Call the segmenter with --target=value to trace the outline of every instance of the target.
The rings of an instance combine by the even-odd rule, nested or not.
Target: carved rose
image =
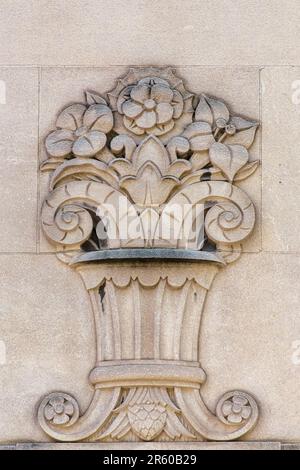
[[[73,404],[62,396],[58,395],[50,399],[44,410],[44,415],[47,420],[54,424],[59,425],[64,425],[68,423],[72,417],[74,413],[74,408]]]
[[[156,78],[146,78],[141,80],[134,86],[129,86],[120,94],[117,104],[119,112],[124,115],[123,121],[126,128],[137,135],[149,134],[162,135],[171,130],[174,125],[174,120],[178,119],[182,115],[184,106],[183,97],[179,91],[170,87],[167,81],[154,77]]]
[[[55,190],[54,196],[56,205],[59,196],[65,207],[54,210],[48,199],[44,209],[43,227],[49,238],[59,246],[76,248],[94,236],[95,222],[90,213],[95,211],[96,201],[99,205],[106,190],[116,207],[121,196],[127,198],[132,212],[143,232],[143,238],[139,236],[126,241],[126,246],[178,246],[201,249],[205,239],[195,245],[186,240],[160,240],[153,227],[160,227],[163,222],[171,224],[171,206],[178,197],[178,206],[183,206],[189,201],[216,202],[215,206],[205,213],[205,234],[220,250],[220,244],[230,245],[230,253],[233,243],[241,242],[252,230],[254,222],[254,208],[250,201],[229,185],[201,184],[207,181],[235,182],[246,178],[252,174],[258,166],[258,162],[249,162],[248,150],[253,142],[258,123],[238,116],[233,116],[224,102],[202,94],[196,104],[193,96],[170,68],[169,69],[147,68],[130,69],[126,75],[118,80],[114,89],[107,93],[108,106],[105,100],[94,92],[86,92],[86,104],[75,104],[66,108],[57,119],[57,129],[48,136],[45,147],[53,157],[43,164],[43,169],[54,170],[50,184],[51,191]],[[111,241],[110,247],[125,246],[118,240]],[[73,153],[77,157],[67,161],[61,161]],[[67,189],[63,185],[74,183],[74,190]],[[105,135],[113,129],[107,143]],[[97,158],[85,159],[80,157],[89,157],[97,154]],[[162,204],[167,204],[167,209],[162,211]],[[84,181],[82,185],[77,184],[79,180]]]
[[[249,418],[251,414],[251,407],[248,400],[244,397],[236,395],[230,399],[225,401],[222,406],[222,412],[227,421],[232,424],[238,424],[245,420]]]
[[[113,116],[111,111],[106,104],[98,103],[88,106],[81,104],[75,104],[65,108],[59,116],[56,122],[57,130],[49,134],[45,143],[47,151],[52,157],[67,157],[73,153],[75,156],[84,157],[93,157],[104,148],[106,141],[106,134],[113,128]]]

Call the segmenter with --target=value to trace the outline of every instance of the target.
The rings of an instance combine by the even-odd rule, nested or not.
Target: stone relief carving
[[[86,92],[86,104],[76,103],[64,109],[58,117],[55,130],[47,136],[45,143],[49,157],[42,165],[42,171],[52,171],[49,190],[41,211],[41,222],[45,235],[56,248],[58,257],[79,273],[90,296],[96,331],[97,353],[95,368],[90,372],[89,380],[94,389],[92,401],[85,413],[80,413],[77,401],[67,393],[57,392],[45,397],[40,404],[38,414],[40,425],[49,436],[61,441],[180,440],[233,440],[248,432],[258,421],[258,406],[250,394],[240,391],[227,392],[218,402],[215,414],[207,408],[201,397],[201,386],[207,377],[200,364],[199,349],[200,324],[206,296],[218,271],[241,255],[243,241],[252,233],[255,221],[255,208],[248,195],[234,184],[252,175],[259,162],[249,162],[249,150],[254,140],[258,123],[239,116],[232,116],[224,101],[204,95],[198,97],[187,91],[182,81],[171,68],[150,68],[130,69],[105,98],[93,92]]]

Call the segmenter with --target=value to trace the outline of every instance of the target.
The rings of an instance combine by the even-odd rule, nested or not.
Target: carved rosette
[[[199,343],[201,317],[207,293],[218,270],[239,257],[243,242],[252,232],[255,220],[255,210],[251,199],[235,184],[254,173],[259,162],[249,162],[248,150],[253,142],[258,123],[238,116],[233,117],[223,101],[204,95],[197,97],[187,91],[183,83],[170,68],[136,68],[129,71],[107,95],[107,99],[95,93],[86,92],[86,102],[68,106],[58,117],[55,130],[46,138],[46,147],[49,157],[42,165],[42,171],[52,171],[49,190],[42,208],[41,222],[46,238],[57,247],[57,256],[80,274],[89,293],[95,322],[97,345],[96,363],[88,378],[95,391],[88,409],[81,415],[75,399],[64,392],[52,393],[40,402],[38,415],[40,425],[49,436],[62,441],[175,440],[229,440],[238,438],[250,430],[258,420],[258,406],[250,395],[241,391],[228,392],[218,402],[215,414],[208,410],[201,397],[201,386],[205,381],[206,375],[200,364]]]

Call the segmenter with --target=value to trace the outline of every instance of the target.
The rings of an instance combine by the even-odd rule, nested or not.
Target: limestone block
[[[299,252],[300,248],[299,232],[300,228],[299,206],[300,192],[300,162],[299,153],[300,135],[299,131],[300,117],[300,67],[272,67],[263,69],[261,73],[262,95],[262,116],[263,124],[262,147],[263,175],[263,251],[292,252]]]
[[[216,0],[205,4],[200,0],[170,0],[149,2],[145,0],[114,0],[72,0],[72,8],[68,0],[48,0],[8,1],[3,0],[0,28],[1,33],[0,40],[1,47],[0,62],[9,64],[70,65],[113,65],[126,64],[147,65],[154,62],[161,66],[166,64],[239,65],[276,64],[297,63],[299,59],[299,44],[297,40],[299,17],[299,6],[297,0],[275,0],[262,2],[258,0],[242,0],[237,3],[229,0]],[[61,28],[56,26],[59,17]]]
[[[16,163],[28,163],[36,162],[37,150],[38,144],[37,140],[38,132],[38,86],[39,72],[37,67],[6,67],[0,66],[0,111],[1,133],[1,140],[0,151],[1,161]]]
[[[61,390],[68,389],[81,398],[82,406],[87,407],[91,393],[86,377],[95,357],[90,304],[79,276],[66,267],[52,255],[4,255],[0,256],[0,339],[2,347],[0,358],[1,389],[0,394],[0,442],[41,441],[48,440],[37,424],[35,410],[41,396],[55,389]],[[3,356],[3,348],[7,354]]]
[[[1,201],[0,216],[1,220],[0,243],[0,252],[36,252],[36,225],[37,211],[36,207],[37,203],[37,174],[36,176],[37,167],[36,163],[16,163],[4,164],[0,162],[0,189]],[[19,191],[22,187],[22,193]]]
[[[208,297],[202,325],[202,334],[200,341],[203,369],[211,371],[208,380],[203,387],[203,393],[209,405],[213,408],[220,391],[228,388],[251,389],[255,398],[259,396],[261,418],[256,428],[246,436],[246,440],[272,440],[295,441],[299,440],[299,404],[300,394],[298,385],[300,376],[299,353],[300,328],[299,309],[299,287],[295,281],[300,275],[300,256],[284,254],[267,254],[246,254],[237,262],[219,273],[215,279],[214,286]]]
[[[298,317],[299,293],[293,280],[298,278],[300,269],[299,258],[292,255],[245,254],[238,262],[219,272],[207,300],[200,339],[202,367],[210,373],[202,389],[206,401],[213,410],[217,399],[225,389],[250,389],[259,400],[261,417],[256,429],[245,436],[245,440],[268,440],[299,441],[299,427],[298,412],[299,394],[297,376],[300,372],[296,346],[299,336],[300,327]],[[6,349],[6,363],[1,363],[1,417],[0,442],[44,441],[48,440],[39,427],[33,412],[41,396],[54,390],[66,390],[77,396],[83,409],[87,407],[91,394],[86,377],[94,361],[94,338],[87,295],[78,275],[60,262],[52,255],[1,255],[1,300],[0,323],[1,339]]]
[[[0,217],[1,221],[0,244],[0,252],[36,252],[36,243],[37,189],[37,160],[38,138],[38,70],[34,67],[0,67],[0,173],[0,192],[1,200]]]

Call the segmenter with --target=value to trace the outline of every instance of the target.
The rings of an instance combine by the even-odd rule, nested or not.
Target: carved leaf
[[[162,171],[166,170],[171,162],[171,159],[167,151],[159,139],[150,135],[150,136],[143,140],[139,147],[135,151],[132,157],[132,162],[135,168],[138,169],[147,162],[152,162]]]
[[[192,167],[191,163],[187,160],[180,159],[171,163],[171,164],[166,172],[166,176],[167,175],[173,176],[177,178],[181,178],[182,176],[190,171]]]
[[[190,157],[190,161],[192,164],[193,170],[196,170],[204,168],[209,162],[209,156],[208,152],[194,152],[191,158]]]
[[[89,107],[85,113],[83,119],[83,125],[91,129],[107,133],[112,129],[113,123],[113,116],[111,110],[106,105],[98,104],[94,104]]]
[[[86,106],[82,104],[79,103],[69,106],[63,110],[57,119],[56,124],[57,127],[74,131],[82,126],[83,116],[86,110]]]
[[[73,153],[78,156],[85,157],[89,157],[93,156],[103,148],[106,142],[106,137],[104,133],[96,131],[90,131],[85,135],[77,139],[73,146]]]
[[[118,188],[118,180],[113,170],[107,167],[108,166],[104,163],[94,159],[78,158],[72,158],[72,159],[64,161],[54,172],[51,178],[50,185],[50,189],[52,190],[56,187],[68,177],[72,177],[81,180],[93,179],[96,181],[104,181],[113,187]]]
[[[253,161],[255,162],[251,162],[246,165],[240,170],[236,173],[234,180],[236,181],[240,181],[245,179],[252,175],[255,172],[259,165],[259,161]]]
[[[68,156],[71,152],[74,140],[73,132],[68,130],[61,129],[53,132],[48,135],[45,142],[46,149],[49,154],[54,157],[64,157]]]
[[[214,143],[211,147],[209,152],[211,161],[214,165],[221,169],[225,176],[231,181],[233,181],[235,174],[247,163],[248,159],[248,151],[243,146],[237,145],[225,145],[220,143]]]
[[[155,205],[157,206],[163,204],[167,199],[172,190],[179,184],[179,180],[173,176],[166,176],[162,177],[161,173],[158,167],[150,161],[146,161],[142,167],[138,171],[137,176],[126,176],[120,180],[120,188],[126,191],[134,202],[142,206],[151,206]]]
[[[211,126],[213,123],[213,115],[210,107],[208,104],[206,99],[204,95],[200,95],[200,100],[197,107],[195,111],[195,120],[198,121],[203,121],[209,123]]]
[[[86,91],[86,101],[88,105],[98,104],[102,104],[106,105],[107,104],[105,100],[101,96],[97,94],[92,92]]]
[[[226,144],[235,145],[241,145],[247,148],[249,148],[252,144],[253,143],[258,125],[255,123],[253,126],[247,129],[242,130],[231,136],[227,136],[225,140]]]
[[[56,168],[64,162],[64,158],[62,157],[57,157],[51,158],[51,157],[41,163],[40,168],[41,171],[51,171],[56,170]]]
[[[236,128],[238,130],[243,130],[248,129],[252,127],[257,127],[258,125],[258,123],[254,121],[250,121],[243,118],[239,116],[233,116],[232,118],[231,116],[230,123],[233,124]]]
[[[208,123],[204,122],[196,122],[189,125],[186,129],[182,135],[190,141],[190,147],[192,151],[200,151],[207,150],[210,146],[215,140],[213,136],[211,127]]]
[[[211,98],[201,94],[200,100],[195,112],[195,121],[203,121],[207,122],[212,125],[218,119],[223,119],[227,122],[230,116],[229,111],[226,105],[222,101]]]

